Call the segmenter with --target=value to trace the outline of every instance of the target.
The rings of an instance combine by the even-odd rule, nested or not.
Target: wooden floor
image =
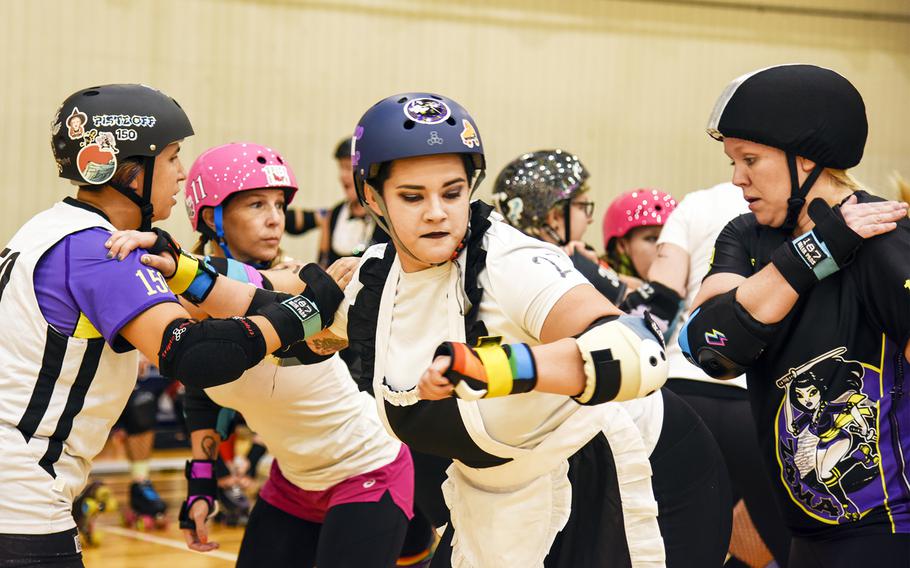
[[[167,526],[164,530],[142,531],[124,526],[120,512],[106,512],[99,515],[96,525],[102,540],[100,546],[83,548],[84,563],[89,568],[224,568],[234,565],[242,536],[242,529],[211,524],[210,537],[222,545],[218,550],[208,553],[199,553],[191,551],[187,548],[176,519],[181,503],[185,497],[185,482],[182,472],[153,472],[151,476],[153,484],[167,504]],[[129,474],[94,476],[110,487],[121,508],[128,503]]]

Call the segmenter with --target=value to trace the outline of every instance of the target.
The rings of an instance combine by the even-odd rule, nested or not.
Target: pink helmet
[[[286,203],[290,204],[298,188],[295,176],[291,168],[274,149],[252,143],[230,143],[209,149],[199,156],[190,168],[185,185],[185,204],[194,230],[198,230],[200,211],[205,207],[220,207],[229,196],[241,191],[266,188],[287,189]]]
[[[626,192],[613,200],[603,218],[603,234],[605,247],[609,244],[611,239],[624,236],[633,228],[645,226],[662,226],[677,204],[676,200],[668,193],[655,189],[642,188]]]

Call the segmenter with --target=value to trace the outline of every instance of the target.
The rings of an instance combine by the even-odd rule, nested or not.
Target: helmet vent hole
[[[283,160],[280,155],[276,155],[275,157],[277,161],[281,164],[283,164]]]
[[[403,124],[404,129],[409,130],[413,129],[416,123],[412,120],[408,119]]]
[[[95,96],[101,93],[98,92],[100,91],[94,90],[90,90],[83,93],[83,96]]]
[[[261,164],[266,164],[267,162],[266,158],[260,155],[261,156],[257,156],[257,161]]]
[[[442,101],[442,98],[439,96],[435,95],[431,95],[431,98]]]
[[[653,356],[652,355],[649,359],[649,362],[652,367],[656,367],[658,364],[657,358]]]
[[[408,99],[407,97],[403,97],[399,99],[398,98],[397,103],[401,104],[405,103]]]
[[[450,116],[450,117],[446,119],[446,123],[450,125],[450,126],[454,126],[456,125],[456,121],[455,118]]]
[[[655,211],[661,211],[662,209],[661,205],[657,204],[656,206],[655,204]]]

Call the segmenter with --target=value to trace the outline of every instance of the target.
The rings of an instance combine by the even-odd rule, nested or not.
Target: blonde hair
[[[852,175],[847,169],[838,169],[826,168],[825,172],[829,175],[836,185],[849,189],[852,191],[868,190],[865,186],[855,178]]]
[[[900,173],[894,172],[892,178],[899,191],[900,200],[905,202],[910,203],[910,183],[902,177]]]

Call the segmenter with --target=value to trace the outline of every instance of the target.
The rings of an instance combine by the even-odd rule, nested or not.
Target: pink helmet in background
[[[185,184],[185,201],[187,212],[194,230],[199,230],[200,211],[205,207],[219,207],[232,195],[242,191],[256,189],[286,189],[286,203],[290,204],[298,188],[296,178],[292,169],[274,149],[252,143],[230,143],[209,149],[200,155],[191,166]]]
[[[611,239],[625,236],[632,228],[648,226],[662,226],[678,203],[669,193],[656,189],[643,188],[626,192],[613,200],[603,218],[603,234],[605,247],[607,247]]]

